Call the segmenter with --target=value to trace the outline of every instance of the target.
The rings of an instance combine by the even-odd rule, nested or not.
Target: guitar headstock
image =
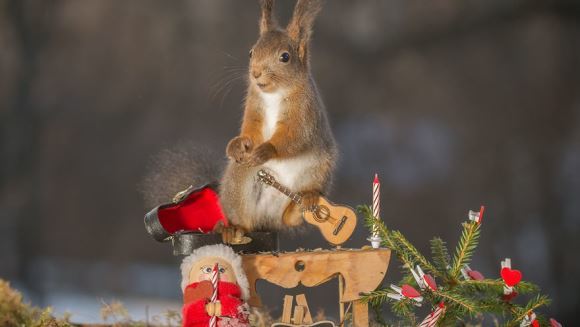
[[[276,181],[274,177],[264,170],[262,169],[260,170],[259,170],[257,174],[259,179],[264,183],[268,185],[272,185],[277,182]]]

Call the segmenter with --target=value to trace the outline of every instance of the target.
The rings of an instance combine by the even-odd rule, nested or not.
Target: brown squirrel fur
[[[321,7],[320,0],[298,0],[292,18],[286,29],[281,29],[272,14],[273,0],[261,1],[260,37],[250,52],[249,81],[240,135],[233,138],[228,144],[226,150],[229,162],[221,180],[220,193],[221,202],[226,215],[233,225],[247,231],[262,229],[282,229],[286,227],[299,225],[302,221],[302,209],[283,194],[258,182],[256,175],[258,170],[266,169],[282,184],[294,191],[303,193],[302,208],[315,204],[319,196],[327,190],[337,158],[337,151],[324,106],[310,72],[308,48],[314,20]]]

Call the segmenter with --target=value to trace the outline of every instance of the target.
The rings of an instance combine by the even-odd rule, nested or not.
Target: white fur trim
[[[237,283],[241,289],[242,299],[245,300],[249,299],[249,283],[246,275],[243,269],[241,256],[235,253],[231,247],[221,244],[217,244],[215,245],[210,245],[201,247],[195,250],[182,261],[181,268],[182,277],[181,286],[183,293],[189,282],[189,275],[194,262],[206,257],[218,257],[230,262],[237,280]]]

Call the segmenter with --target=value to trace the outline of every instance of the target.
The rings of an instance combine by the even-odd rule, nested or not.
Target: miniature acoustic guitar
[[[312,208],[303,208],[302,214],[305,221],[319,228],[324,238],[333,245],[340,245],[349,239],[354,232],[357,222],[357,218],[353,209],[347,206],[339,205],[335,205],[323,197],[320,197],[317,204]],[[258,179],[265,184],[273,187],[290,198],[296,204],[301,205],[302,197],[300,193],[293,192],[286,187],[277,182],[273,176],[264,170],[258,170]]]

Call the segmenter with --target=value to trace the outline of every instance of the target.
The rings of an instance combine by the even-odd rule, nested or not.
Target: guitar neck
[[[275,189],[289,197],[292,201],[298,204],[301,204],[302,196],[300,193],[293,192],[289,189],[281,184],[271,175],[263,170],[259,170],[258,174],[260,181],[275,188]]]
[[[290,198],[292,201],[298,204],[301,204],[302,197],[299,193],[293,192],[289,189],[276,181],[272,184],[273,187]]]

